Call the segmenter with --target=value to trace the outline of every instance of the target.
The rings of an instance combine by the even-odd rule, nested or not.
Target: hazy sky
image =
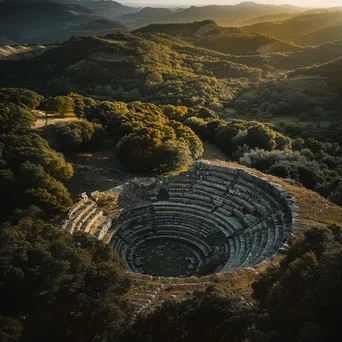
[[[198,5],[219,4],[223,5],[224,4],[233,4],[240,3],[242,0],[163,0],[165,1],[159,0],[118,0],[118,2],[130,4],[160,4],[167,5],[165,4],[180,5]],[[319,7],[338,6],[342,6],[342,0],[256,0],[255,2],[271,4],[289,4],[298,6],[309,7]]]

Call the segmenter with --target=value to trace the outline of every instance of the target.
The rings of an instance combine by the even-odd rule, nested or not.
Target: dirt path
[[[54,125],[59,122],[64,122],[75,121],[79,119],[76,117],[67,117],[63,118],[54,116],[56,115],[50,114],[45,113],[47,112],[37,110],[33,112],[36,114],[36,121],[33,127],[34,129],[38,129],[48,125]]]

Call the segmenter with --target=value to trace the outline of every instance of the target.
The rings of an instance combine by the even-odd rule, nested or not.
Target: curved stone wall
[[[182,277],[212,273],[222,273],[248,267],[254,267],[283,251],[287,241],[294,231],[294,222],[292,210],[294,199],[282,191],[281,187],[266,180],[255,176],[242,169],[228,167],[202,161],[196,163],[192,169],[176,176],[170,176],[156,183],[153,189],[147,190],[143,201],[122,210],[120,214],[113,219],[108,241],[126,263],[130,271],[139,273],[169,277]]]

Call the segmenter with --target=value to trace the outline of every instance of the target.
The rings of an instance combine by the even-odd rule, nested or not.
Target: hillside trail
[[[33,112],[36,116],[36,120],[33,126],[33,129],[37,129],[50,125],[54,125],[61,122],[67,122],[79,120],[78,119],[77,117],[56,117],[56,115],[52,114],[48,114],[44,111],[38,110],[33,110]]]

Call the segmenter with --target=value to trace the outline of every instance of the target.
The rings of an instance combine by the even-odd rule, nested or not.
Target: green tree
[[[0,103],[0,133],[6,133],[14,131],[31,129],[35,121],[35,115],[31,111],[26,108],[21,107],[16,105],[12,103]]]
[[[71,235],[58,228],[30,218],[24,218],[17,225],[4,224],[0,229],[0,337],[11,336],[11,341],[16,341],[21,333],[20,341],[118,341],[123,329],[129,325],[132,315],[132,309],[123,296],[129,291],[130,283],[126,276],[117,256],[110,248],[92,238],[82,234]],[[8,324],[4,328],[4,321]]]
[[[341,182],[330,195],[329,198],[330,200],[339,205],[342,206],[342,182]]]
[[[71,206],[72,202],[69,194],[62,182],[69,180],[73,174],[73,169],[71,164],[67,163],[62,155],[57,153],[51,149],[46,141],[36,134],[25,131],[0,135],[0,182],[2,189],[0,200],[2,209],[0,213],[0,221],[10,216],[16,208],[27,209],[32,205],[36,205],[47,212],[65,211]]]
[[[0,88],[0,103],[12,103],[18,106],[31,109],[36,109],[40,104],[44,97],[37,93],[27,89],[19,88]]]
[[[141,315],[123,341],[150,342],[157,342],[162,341],[169,342],[182,341],[187,342],[210,341],[228,341],[241,342],[246,340],[247,332],[248,328],[252,321],[252,311],[242,304],[235,301],[225,292],[214,288],[210,288],[204,293],[194,293],[192,297],[181,302],[168,301],[149,315]]]
[[[48,107],[49,110],[57,113],[62,116],[66,116],[69,115],[74,114],[74,101],[72,97],[68,96],[58,96],[51,100],[51,101]]]
[[[239,100],[235,102],[235,107],[237,111],[241,114],[245,114],[248,110],[249,109],[249,105],[248,101],[244,100]]]
[[[275,139],[276,135],[274,131],[273,131],[268,127],[264,125],[258,125],[248,129],[246,137],[246,141],[247,145],[251,148],[255,148],[257,147],[261,149],[270,150],[271,150],[275,149],[277,144]]]
[[[219,130],[216,136],[215,137],[215,142],[218,147],[224,152],[228,154],[231,154],[235,149],[235,145],[231,143],[231,140],[237,135],[239,131],[234,127],[227,125],[227,126]]]
[[[35,205],[48,213],[55,213],[59,211],[65,212],[72,205],[72,201],[68,192],[63,183],[60,182],[48,174],[44,172],[43,167],[29,162],[25,162],[21,166],[18,172],[19,182],[21,189],[23,189],[22,197],[18,204],[25,203],[31,205]]]
[[[340,327],[339,313],[342,302],[342,297],[340,289],[342,284],[342,228],[337,226],[314,228],[307,230],[304,234],[304,238],[294,243],[278,267],[267,270],[253,286],[253,294],[265,311],[265,316],[262,316],[257,328],[262,329],[270,336],[269,341],[303,341],[322,342],[342,339],[342,335]]]
[[[146,81],[149,84],[156,84],[161,83],[163,82],[163,78],[161,74],[159,72],[155,71],[152,72],[152,73],[147,76]]]
[[[102,125],[88,122],[84,121],[72,121],[74,122],[61,123],[55,124],[56,140],[59,145],[60,150],[65,151],[77,151],[96,147],[102,144],[104,139],[104,131]]]

